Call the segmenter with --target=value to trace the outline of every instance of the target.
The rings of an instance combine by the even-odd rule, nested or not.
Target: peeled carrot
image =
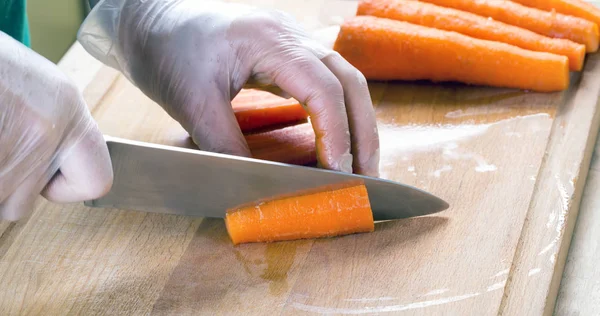
[[[569,60],[570,70],[577,71],[582,70],[586,52],[585,46],[565,39],[550,38],[525,29],[501,22],[493,20],[465,11],[443,7],[428,3],[416,1],[398,0],[361,0],[357,10],[357,15],[368,15],[392,19],[449,31],[453,31],[476,38],[502,42],[530,50],[546,52],[567,56]]]
[[[332,189],[321,190],[254,203],[227,210],[225,220],[227,231],[234,245],[243,243],[266,242],[330,237],[374,231],[374,221],[367,191],[363,184]]]
[[[333,48],[359,70],[369,79],[380,80],[412,80],[455,81],[470,84],[526,89],[545,92],[564,90],[569,86],[569,70],[567,57],[549,53],[529,51],[504,43],[478,39],[454,32],[446,31],[394,20],[369,16],[357,16],[346,20],[341,26]]]
[[[245,138],[251,151],[253,158],[292,164],[303,165],[314,164],[317,160],[315,142],[315,133],[310,123],[304,123],[274,130],[253,134],[245,135]]]
[[[600,26],[600,8],[586,1],[580,0],[513,0],[513,1],[529,7],[532,7],[547,11],[555,11],[562,14],[569,15],[582,18],[593,22]]]
[[[516,26],[527,29],[545,36],[556,38],[564,38],[585,45],[587,52],[594,52],[598,50],[599,40],[599,32],[598,25],[590,21],[576,17],[542,10],[525,6],[515,2],[507,0],[419,0],[442,6],[470,12],[499,21]]]
[[[237,120],[242,132],[247,132],[275,125],[294,122],[306,119],[309,115],[299,102],[294,99],[286,99],[265,91],[250,89],[243,89],[232,101],[232,106]]]

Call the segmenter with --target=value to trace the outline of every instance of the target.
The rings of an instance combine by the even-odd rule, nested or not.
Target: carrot
[[[243,133],[275,125],[294,122],[306,119],[309,115],[299,102],[294,99],[286,99],[265,91],[250,89],[243,89],[232,101],[232,106],[237,120]]]
[[[529,50],[547,52],[567,56],[569,60],[570,70],[580,71],[583,66],[586,51],[585,46],[565,39],[552,38],[540,35],[532,31],[501,22],[488,19],[472,13],[423,2],[402,0],[361,0],[357,10],[357,15],[368,15],[392,19],[449,31],[453,31],[476,38],[507,43]]]
[[[228,234],[235,245],[243,243],[268,242],[341,236],[356,233],[374,232],[374,221],[367,191],[365,186],[361,184],[347,187],[314,190],[310,192],[258,202],[227,210],[225,221]]]
[[[430,80],[435,82],[446,81],[456,81],[469,84],[486,85],[501,87],[528,89],[545,92],[563,90],[569,86],[568,57],[548,53],[529,51],[504,43],[477,39],[454,32],[446,31],[394,20],[369,16],[356,16],[347,20],[342,24],[333,48],[359,70],[369,79],[378,80]]]
[[[599,34],[598,25],[590,21],[576,17],[537,9],[525,6],[515,2],[507,0],[419,0],[422,1],[473,13],[519,27],[524,28],[548,37],[570,39],[568,40],[586,45],[586,52],[594,52],[598,50],[599,40]]]
[[[562,14],[569,15],[585,19],[593,22],[600,26],[600,9],[596,6],[588,2],[580,0],[513,0],[513,1],[529,7],[532,7],[547,11],[555,11]]]
[[[301,165],[307,165],[317,162],[315,142],[315,133],[310,123],[304,123],[274,130],[244,136],[251,151],[253,158],[277,162]]]

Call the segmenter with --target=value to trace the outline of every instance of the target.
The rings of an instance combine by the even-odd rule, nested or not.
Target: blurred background
[[[53,62],[58,62],[75,40],[77,31],[84,18],[89,10],[86,0],[27,0],[27,10],[30,27],[32,49],[47,58]]]

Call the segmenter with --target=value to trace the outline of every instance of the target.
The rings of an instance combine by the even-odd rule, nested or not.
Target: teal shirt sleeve
[[[26,6],[26,0],[0,0],[0,30],[27,46],[30,47],[30,37]]]

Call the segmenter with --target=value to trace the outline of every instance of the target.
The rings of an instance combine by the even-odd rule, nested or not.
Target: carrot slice
[[[577,71],[582,70],[586,52],[585,46],[565,39],[550,38],[525,29],[501,22],[493,20],[468,12],[439,6],[424,2],[401,0],[361,0],[357,10],[357,15],[368,15],[392,19],[449,31],[453,31],[476,38],[502,42],[530,50],[546,52],[567,56],[569,60],[570,70]]]
[[[227,231],[234,245],[244,243],[269,242],[341,236],[350,234],[370,232],[374,231],[374,221],[367,191],[365,186],[361,184],[351,186],[305,193],[250,204],[227,210],[225,220]]]
[[[590,21],[576,17],[542,10],[522,5],[518,3],[507,0],[419,0],[442,6],[470,12],[529,30],[550,37],[567,39],[585,45],[587,52],[597,52],[599,43],[599,34],[598,25]]]
[[[345,21],[341,26],[333,48],[371,80],[412,80],[455,81],[469,84],[486,85],[502,87],[528,89],[546,92],[564,90],[569,86],[569,70],[567,57],[549,53],[529,51],[504,43],[478,39],[454,32],[446,31],[394,20],[369,16],[356,16]]]
[[[251,151],[253,158],[277,162],[301,165],[307,165],[317,162],[315,142],[315,133],[310,123],[304,123],[261,133],[244,135]]]
[[[548,11],[555,11],[562,14],[569,15],[582,18],[593,22],[600,26],[600,8],[588,2],[580,0],[513,0],[513,1],[529,7],[532,7]]]
[[[286,99],[265,91],[250,89],[243,89],[232,101],[232,106],[237,120],[243,133],[275,125],[289,123],[303,120],[308,117],[308,113],[299,102],[292,98]]]

